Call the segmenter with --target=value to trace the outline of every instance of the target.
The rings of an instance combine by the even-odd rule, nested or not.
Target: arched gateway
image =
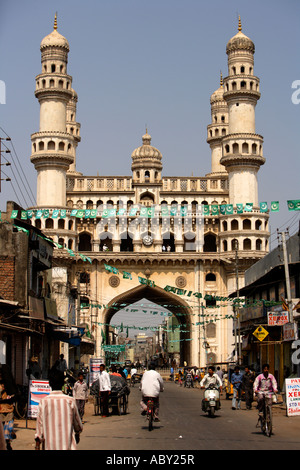
[[[178,320],[180,327],[180,364],[183,364],[185,360],[189,364],[191,364],[192,359],[190,343],[192,332],[192,316],[188,304],[177,296],[159,287],[152,287],[144,285],[141,285],[125,292],[112,299],[104,310],[102,316],[103,322],[106,326],[106,332],[105,337],[109,339],[108,331],[110,322],[115,314],[122,309],[124,304],[129,305],[139,301],[145,299],[169,310]]]

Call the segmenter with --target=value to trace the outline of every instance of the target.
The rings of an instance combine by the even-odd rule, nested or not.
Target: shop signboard
[[[30,380],[29,386],[28,405],[28,411],[27,418],[37,418],[38,407],[41,399],[49,395],[51,390],[48,380]]]
[[[287,415],[288,416],[293,416],[300,415],[300,378],[288,378],[290,379],[285,379],[286,393]]]
[[[269,311],[268,314],[268,325],[271,326],[281,326],[289,322],[289,314],[287,311],[281,310],[283,311]]]
[[[105,364],[105,359],[101,357],[99,358],[91,358],[90,361],[90,365],[89,382],[90,387],[92,384],[97,378],[100,371],[100,364]]]
[[[283,341],[294,341],[296,338],[297,340],[295,328],[295,323],[287,323],[283,325]]]

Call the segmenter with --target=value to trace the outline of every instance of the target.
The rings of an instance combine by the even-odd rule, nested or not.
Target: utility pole
[[[2,140],[11,141],[11,140],[9,137],[5,138],[1,138],[0,136],[0,193],[1,191],[1,182],[2,180],[6,181],[10,181],[12,180],[8,177],[7,177],[4,179],[2,179],[1,165],[2,166],[10,166],[11,164],[11,163],[7,161],[7,163],[2,164],[1,160],[1,156],[2,152],[9,153],[11,153],[11,152],[8,148],[5,152],[4,150],[2,151],[2,145],[1,147],[2,141]]]
[[[284,262],[285,274],[286,287],[287,297],[287,301],[289,312],[289,322],[292,323],[293,321],[292,301],[291,296],[290,280],[289,273],[289,269],[287,252],[286,243],[286,232],[281,232],[282,243],[283,251]]]
[[[238,260],[238,249],[239,247],[238,240],[236,240],[235,247],[235,266],[236,284],[236,288],[238,303],[235,307],[235,350],[237,355],[238,353],[238,364],[241,365],[241,351],[240,330],[240,315],[239,294],[239,281]],[[238,352],[237,349],[237,329],[238,331]]]

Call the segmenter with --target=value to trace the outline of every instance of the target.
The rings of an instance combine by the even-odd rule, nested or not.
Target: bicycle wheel
[[[267,405],[266,407],[266,411],[265,428],[265,434],[269,437],[271,437],[272,433],[272,410],[270,405]]]
[[[153,412],[154,411],[150,410],[148,416],[148,428],[150,432],[153,428]]]

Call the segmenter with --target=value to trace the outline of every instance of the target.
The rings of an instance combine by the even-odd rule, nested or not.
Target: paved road
[[[202,390],[180,387],[174,383],[165,383],[165,390],[161,395],[160,422],[155,424],[154,431],[148,432],[146,419],[140,415],[140,393],[137,387],[131,389],[129,400],[129,414],[122,416],[113,416],[106,418],[90,416],[87,420],[78,449],[135,450],[205,450],[210,449],[214,450],[273,449],[300,449],[300,417],[286,418],[284,411],[274,411],[274,435],[270,438],[265,437],[256,426],[257,420],[257,410],[231,410],[231,401],[222,400],[222,408],[213,419],[201,411]]]
[[[247,411],[243,402],[243,409],[238,411],[231,410],[231,402],[222,398],[222,409],[216,413],[215,418],[210,418],[201,411],[201,402],[203,391],[198,389],[187,389],[169,381],[165,386],[165,390],[161,395],[160,423],[155,423],[154,431],[148,432],[146,419],[140,415],[140,393],[137,386],[131,389],[128,414],[120,416],[113,415],[108,418],[93,415],[93,404],[88,404],[86,409],[84,429],[77,450],[110,450],[115,452],[127,450],[175,451],[226,450],[300,450],[300,416],[289,418],[285,416],[284,410],[274,409],[274,435],[270,438],[264,436],[256,426],[257,420],[257,413],[255,409]],[[24,422],[17,422],[17,438],[12,447],[16,450],[32,450],[34,439],[34,421],[29,422],[30,429],[24,429]]]

